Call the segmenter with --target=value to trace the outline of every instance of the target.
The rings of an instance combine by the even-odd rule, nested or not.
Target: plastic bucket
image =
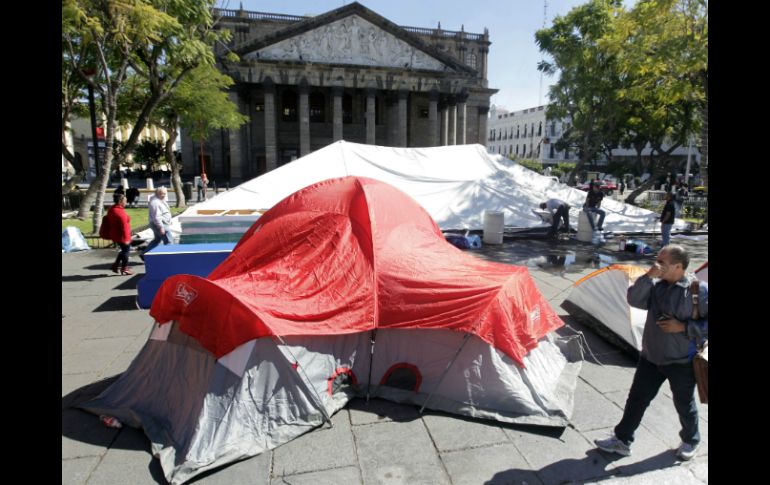
[[[504,213],[499,211],[485,211],[484,218],[483,239],[485,244],[502,244],[503,240],[504,224]]]

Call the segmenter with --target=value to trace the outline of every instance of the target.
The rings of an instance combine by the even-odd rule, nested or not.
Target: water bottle
[[[110,416],[104,415],[100,415],[100,419],[103,424],[108,427],[115,428],[122,428],[122,424],[117,418]]]
[[[625,250],[626,242],[625,238],[621,237],[618,244],[618,249],[619,251],[623,251]]]

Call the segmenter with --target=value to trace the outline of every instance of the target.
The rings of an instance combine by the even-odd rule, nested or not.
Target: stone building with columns
[[[219,68],[236,81],[230,92],[231,99],[251,120],[237,130],[222,130],[209,138],[204,147],[206,169],[211,178],[237,183],[250,179],[341,139],[352,142],[400,147],[422,147],[486,142],[489,99],[498,90],[487,88],[487,61],[490,43],[487,30],[482,34],[442,30],[440,24],[435,29],[399,26],[356,2],[317,16],[306,17],[222,9],[215,10],[221,26],[234,33],[230,45],[216,49]],[[198,142],[182,131],[184,175],[198,174],[201,168]],[[237,53],[241,61],[229,62],[225,56],[229,50]]]

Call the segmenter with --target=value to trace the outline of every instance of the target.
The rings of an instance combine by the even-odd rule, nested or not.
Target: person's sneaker
[[[689,461],[691,459],[696,455],[699,448],[699,444],[693,445],[686,443],[682,442],[679,447],[677,451],[677,456],[681,459],[685,461]]]
[[[127,267],[125,267],[121,269],[121,274],[124,275],[133,275],[134,273],[132,270]]]
[[[630,446],[627,445],[615,436],[614,435],[609,438],[601,440],[594,440],[594,442],[598,448],[606,452],[620,454],[626,456],[631,455],[631,451]]]

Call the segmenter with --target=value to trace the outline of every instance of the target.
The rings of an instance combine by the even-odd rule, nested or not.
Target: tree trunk
[[[180,172],[181,168],[177,162],[173,152],[173,147],[176,140],[177,134],[175,123],[168,128],[164,128],[169,136],[165,144],[165,155],[167,162],[172,167],[172,183],[176,196],[176,208],[182,208],[186,207],[186,199],[182,187]]]
[[[700,167],[701,177],[703,180],[703,185],[708,187],[708,78],[706,73],[704,76],[705,98],[705,103],[701,110],[702,121],[701,138],[701,163]]]

